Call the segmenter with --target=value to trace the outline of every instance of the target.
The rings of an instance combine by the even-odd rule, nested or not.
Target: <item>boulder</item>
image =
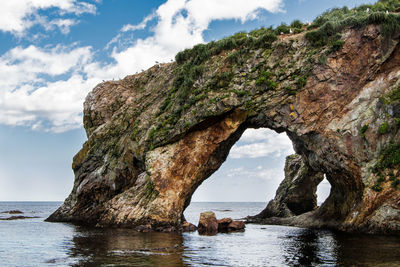
[[[244,231],[245,227],[245,223],[242,221],[232,221],[228,226],[228,230],[229,232],[236,231]]]
[[[218,232],[227,232],[228,230],[228,225],[234,221],[230,218],[222,218],[224,219],[217,220],[218,224]]]
[[[182,225],[182,231],[185,232],[192,232],[197,230],[197,226],[196,226],[193,224],[189,222],[185,221]]]
[[[204,212],[200,214],[200,217],[198,225],[198,230],[199,234],[204,235],[214,235],[218,233],[218,223],[214,212],[208,211],[210,212]]]

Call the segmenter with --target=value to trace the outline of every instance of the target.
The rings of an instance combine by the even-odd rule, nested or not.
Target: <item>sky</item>
[[[107,0],[15,0],[0,2],[0,201],[62,201],[68,196],[73,186],[72,158],[87,138],[82,125],[82,112],[84,98],[96,84],[104,80],[119,79],[151,67],[156,62],[170,62],[177,52],[194,45],[220,39],[240,31],[249,31],[263,26],[278,25],[282,22],[289,23],[296,19],[306,22],[312,20],[329,8],[346,6],[351,7],[362,4],[376,2],[368,0],[169,0],[165,1]],[[267,129],[248,129],[233,148],[227,160],[216,173],[204,182],[194,194],[192,201],[267,201],[272,198],[283,176],[284,157],[294,152],[291,143],[284,133],[279,135]],[[329,195],[329,185],[325,180],[319,187],[319,198]]]

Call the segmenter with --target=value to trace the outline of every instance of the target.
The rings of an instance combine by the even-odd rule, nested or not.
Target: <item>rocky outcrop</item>
[[[224,218],[217,220],[218,226],[218,232],[235,232],[240,231],[240,232],[245,230],[245,223],[242,221],[235,221],[230,218]]]
[[[189,222],[185,221],[184,222],[182,225],[182,231],[185,232],[192,232],[197,230],[198,229],[197,226],[196,226],[193,224]]]
[[[300,215],[282,219],[279,223],[312,227],[328,227],[348,231],[400,233],[399,207],[400,199],[399,181],[400,145],[399,123],[400,51],[397,14],[367,13],[359,16],[334,24],[312,24],[311,28],[322,27],[307,33],[305,26],[297,30],[301,33],[275,36],[269,29],[261,29],[247,34],[238,34],[220,41],[198,46],[177,55],[177,62],[157,65],[143,72],[120,80],[100,83],[87,97],[84,106],[84,125],[88,139],[74,158],[72,166],[75,176],[73,190],[62,206],[47,219],[51,221],[67,221],[101,226],[138,227],[144,225],[154,230],[171,229],[180,230],[183,220],[183,213],[197,187],[221,166],[234,143],[238,140],[245,129],[265,127],[280,132],[285,131],[293,143],[294,149],[310,172],[325,174],[332,187],[330,197],[317,209]],[[303,193],[292,192],[292,197],[280,197],[293,215],[314,208],[314,200],[309,199],[303,208],[295,196]],[[386,21],[391,21],[393,27],[381,26]],[[357,12],[349,11],[346,16],[357,16]],[[340,30],[342,35],[335,34],[333,29]]]
[[[306,163],[300,155],[295,154],[287,157],[286,159],[284,171],[285,171],[285,177],[279,186],[276,192],[275,198],[269,202],[266,208],[259,215],[249,218],[251,219],[275,217],[290,217],[311,211],[317,208],[317,199],[316,192],[318,184],[323,180],[323,173],[315,171]]]
[[[198,233],[202,235],[214,235],[218,233],[219,224],[218,223],[214,212],[202,212],[200,215],[198,226]]]
[[[241,232],[245,230],[245,223],[242,221],[232,221],[228,226],[227,228],[228,232],[232,232],[239,231]]]
[[[228,230],[228,228],[229,224],[233,222],[234,221],[230,218],[224,218],[217,220],[218,226],[218,231],[221,232],[227,232]]]

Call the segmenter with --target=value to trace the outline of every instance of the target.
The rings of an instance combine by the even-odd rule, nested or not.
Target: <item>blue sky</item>
[[[155,61],[169,62],[178,51],[198,43],[211,41],[241,31],[248,31],[262,26],[277,25],[283,22],[289,23],[295,19],[310,21],[327,9],[346,5],[350,7],[375,1],[315,0],[172,0],[165,1],[86,0],[15,0],[0,2],[0,201],[23,200],[63,200],[70,192],[73,182],[71,166],[72,158],[86,138],[82,125],[82,104],[85,96],[101,80],[119,79],[152,66]],[[273,197],[276,189],[283,176],[284,157],[292,152],[290,141],[284,136],[264,129],[247,131],[240,141],[234,146],[228,159],[218,171],[200,187],[193,197],[194,201],[266,201]],[[326,183],[322,185],[325,196],[330,189]]]

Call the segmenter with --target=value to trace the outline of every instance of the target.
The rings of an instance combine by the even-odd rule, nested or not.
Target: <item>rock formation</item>
[[[185,232],[192,232],[197,230],[198,228],[198,227],[191,223],[186,221],[184,221],[182,225],[182,231]]]
[[[234,221],[230,218],[223,218],[218,220],[217,219],[218,227],[218,231],[221,232],[228,231],[228,226]]]
[[[302,214],[306,212],[311,211],[317,208],[317,199],[316,192],[318,184],[323,180],[323,173],[314,171],[303,159],[300,155],[295,154],[287,157],[286,159],[284,171],[286,176],[277,189],[275,198],[269,202],[266,208],[259,214],[253,218],[285,217],[289,217]]]
[[[198,226],[198,233],[202,235],[214,235],[218,233],[219,225],[218,223],[214,212],[208,211],[210,212],[202,212],[200,215]]]
[[[400,233],[400,192],[399,188],[400,138],[400,74],[399,15],[390,8],[390,13],[351,11],[343,9],[321,17],[308,27],[301,25],[291,34],[276,35],[273,29],[260,29],[247,34],[240,33],[216,42],[196,46],[177,55],[176,62],[157,65],[137,75],[128,76],[121,80],[104,82],[95,87],[84,102],[84,125],[88,139],[74,158],[72,166],[75,176],[73,190],[62,206],[47,219],[51,221],[67,221],[102,226],[139,227],[146,225],[153,230],[181,229],[183,213],[197,187],[221,166],[234,143],[238,140],[245,129],[265,127],[280,132],[286,132],[306,167],[314,173],[324,173],[332,186],[329,198],[317,209],[300,215],[282,219],[279,223],[312,227],[327,227],[348,231]],[[290,206],[290,198],[283,196],[290,212],[296,214],[309,209],[314,205],[312,201],[299,209]],[[339,11],[344,13],[333,22],[329,21]]]

